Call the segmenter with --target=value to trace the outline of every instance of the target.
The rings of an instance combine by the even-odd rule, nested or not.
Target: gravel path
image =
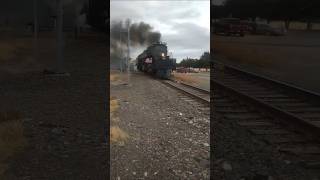
[[[126,143],[120,145],[116,143],[111,145],[111,179],[209,179],[209,150],[209,110],[201,110],[201,107],[197,108],[192,103],[182,100],[178,92],[170,88],[158,81],[142,74],[136,74],[131,77],[131,86],[126,86],[119,84],[111,85],[111,95],[117,99],[120,105],[118,112],[119,121],[118,126],[130,136]]]
[[[106,64],[107,50],[106,46],[94,37],[75,41],[68,41],[66,48],[65,64],[66,70],[72,75],[68,77],[51,77],[45,76],[40,72],[33,72],[11,75],[1,79],[0,87],[1,110],[14,109],[23,113],[28,120],[24,121],[25,130],[28,141],[28,145],[23,152],[10,160],[10,168],[6,175],[8,179],[30,179],[34,180],[53,179],[107,179],[107,165],[106,146],[104,142],[105,121],[106,117],[104,106],[106,98]]]

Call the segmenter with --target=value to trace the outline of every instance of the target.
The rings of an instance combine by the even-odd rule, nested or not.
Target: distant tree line
[[[194,59],[190,58],[184,59],[179,63],[176,65],[179,67],[185,67],[190,68],[188,67],[197,68],[210,68],[210,53],[208,52],[204,52],[199,59]]]
[[[319,21],[320,17],[320,1],[318,0],[263,0],[226,0],[223,5],[212,5],[211,9],[213,9],[213,18],[218,19],[216,18],[226,17],[230,16],[245,19],[250,19],[254,21],[257,17],[267,19],[268,22],[275,20],[279,20],[284,21],[287,29],[289,28],[290,22],[295,21],[302,21],[308,23],[307,29],[311,28],[313,22]]]

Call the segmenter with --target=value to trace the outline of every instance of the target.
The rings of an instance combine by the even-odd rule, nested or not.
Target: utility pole
[[[33,8],[34,12],[33,10],[34,14],[33,12],[34,20],[34,57],[37,62],[38,58],[38,3],[37,5],[38,1],[37,3],[38,0],[33,0],[33,4],[34,6]]]
[[[56,1],[57,3],[57,73],[63,73],[63,63],[64,59],[63,54],[63,44],[64,46],[63,39],[63,0],[58,0]]]
[[[121,72],[123,71],[122,66],[123,62],[122,64],[122,49],[121,44],[122,46],[121,41],[121,33],[127,33],[127,56],[125,61],[126,61],[127,68],[126,66],[127,71],[127,75],[128,83],[127,82],[128,86],[130,82],[130,22],[131,21],[127,20],[127,30],[122,30],[122,29],[121,27],[120,34],[120,57],[121,55],[120,60],[121,64],[120,69],[121,67]]]
[[[127,39],[128,37],[127,42],[127,65],[128,85],[130,84],[130,20],[127,20]]]
[[[119,60],[120,64],[120,71],[122,74],[123,70],[122,65],[123,67],[122,58],[122,46],[121,48],[122,44],[121,37],[121,33],[122,33],[120,29],[120,62]]]

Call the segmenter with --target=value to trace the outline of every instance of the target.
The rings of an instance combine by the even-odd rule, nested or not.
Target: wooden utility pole
[[[33,0],[33,7],[34,5],[33,9],[34,23],[34,56],[36,62],[38,59],[38,28],[39,30],[38,23],[38,3],[37,1],[39,0]]]
[[[123,67],[122,58],[122,44],[121,33],[122,33],[120,29],[120,62],[119,60],[120,64],[120,71],[122,74],[123,70],[122,65]]]
[[[57,73],[63,73],[64,69],[63,68],[63,63],[64,59],[63,54],[63,44],[64,46],[63,39],[63,0],[57,0],[57,29],[56,27],[57,33],[57,68]]]
[[[130,84],[130,22],[128,19],[127,24],[127,36],[128,34],[127,39],[128,37],[127,42],[127,65],[128,85]]]

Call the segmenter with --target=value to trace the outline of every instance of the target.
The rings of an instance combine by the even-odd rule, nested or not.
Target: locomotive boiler
[[[171,58],[168,54],[168,51],[166,43],[159,42],[154,44],[150,46],[142,53],[137,57],[137,69],[143,72],[145,72],[153,75],[157,77],[167,79],[171,76],[172,70],[174,70],[176,65],[176,60]]]

